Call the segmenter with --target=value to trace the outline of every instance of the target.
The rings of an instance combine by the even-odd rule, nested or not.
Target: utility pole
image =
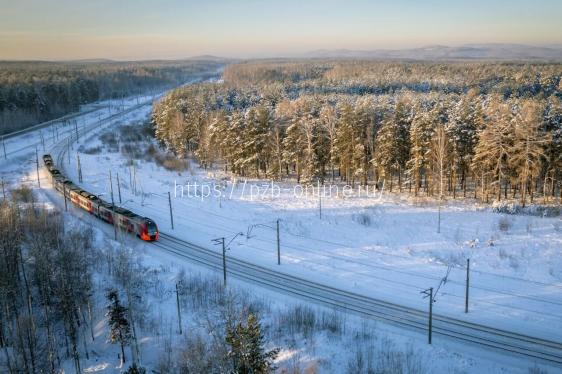
[[[168,192],[168,196],[169,206],[170,214],[171,226],[172,230],[174,229],[173,214],[172,210],[171,195],[169,191]]]
[[[222,245],[223,263],[223,278],[224,286],[225,288],[227,284],[226,271],[226,252],[225,243],[225,239],[223,236],[222,241]]]
[[[79,139],[79,134],[78,125],[76,120],[74,120],[75,129],[76,135],[76,141],[80,140]]]
[[[78,152],[77,155],[77,159],[78,177],[80,183],[82,183],[83,182],[81,166],[80,158]]]
[[[115,212],[115,206],[112,202],[112,217],[114,229],[114,240],[117,240],[117,229],[118,221]]]
[[[119,199],[119,203],[122,204],[122,200],[121,196],[120,185],[119,175],[118,172],[116,176],[117,180],[118,194]]]
[[[112,174],[110,169],[109,174],[110,187],[111,197],[112,205],[114,205],[114,198],[113,191],[112,178]]]
[[[66,186],[67,185],[63,183],[63,194],[65,207],[65,211],[68,211],[67,202]]]
[[[67,152],[68,160],[68,164],[70,164],[70,138],[67,138]]]
[[[424,295],[425,295],[424,298],[429,298],[429,311],[428,330],[428,344],[432,344],[432,306],[434,301],[433,294],[433,287],[430,288],[420,292]]]
[[[466,278],[466,283],[465,302],[465,313],[468,313],[469,303],[469,286],[470,276],[469,278],[470,272],[470,259],[467,259]]]
[[[177,307],[178,319],[179,333],[181,336],[182,332],[182,329],[181,314],[179,296],[178,285],[176,282],[176,295]]]
[[[225,237],[218,238],[214,239],[212,239],[212,242],[216,245],[222,245],[222,249],[223,269],[223,282],[225,289],[227,285],[227,280],[226,259],[226,251],[230,248],[226,248],[239,236],[244,236],[244,234],[240,232],[233,236],[230,240],[228,244],[225,243]]]
[[[222,237],[221,238],[217,238],[212,240],[215,245],[222,245],[222,249],[223,269],[223,284],[225,288],[227,284],[226,259],[226,250],[225,239],[226,238]]]
[[[117,225],[118,223],[117,218],[115,212],[115,204],[113,190],[112,177],[111,170],[109,171],[110,187],[111,194],[112,208],[112,217],[114,229],[114,237],[116,241],[117,239]]]
[[[43,150],[44,153],[45,151],[45,143],[43,133],[41,129],[40,134],[41,142]]]
[[[2,176],[1,180],[1,184],[2,190],[3,199],[6,200],[5,190],[5,186],[4,179]]]
[[[36,156],[36,167],[37,177],[38,187],[41,188],[39,173],[39,164],[38,153],[37,146],[35,150]]]
[[[279,266],[281,264],[280,259],[280,219],[277,219],[276,223],[277,235],[277,261]]]

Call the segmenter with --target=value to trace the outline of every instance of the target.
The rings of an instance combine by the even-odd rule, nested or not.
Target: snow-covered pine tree
[[[328,149],[327,162],[329,165],[331,176],[332,183],[335,177],[335,172],[334,165],[338,162],[337,157],[335,153],[335,143],[337,124],[337,119],[336,112],[333,106],[328,104],[325,104],[321,107],[319,117],[320,125],[323,129],[319,130],[325,135],[328,142]]]
[[[307,146],[307,141],[306,136],[299,113],[294,107],[290,116],[289,125],[286,131],[286,135],[283,141],[283,156],[284,162],[293,167],[296,173],[297,179],[297,183],[300,183],[302,174],[302,170],[304,158],[304,153]]]
[[[264,105],[258,105],[256,109],[257,113],[256,114],[257,127],[255,145],[258,156],[258,171],[261,170],[266,176],[272,154],[272,150],[270,147],[271,142],[270,141],[271,131],[273,118],[270,108]]]
[[[383,122],[376,141],[375,147],[376,151],[372,160],[371,161],[377,170],[378,177],[384,181],[385,186],[389,186],[390,193],[392,191],[392,177],[397,165],[398,150],[396,144],[397,140],[396,135],[396,131],[397,127],[394,123],[393,118],[389,116]]]
[[[410,142],[411,146],[410,155],[410,159],[407,164],[408,168],[408,172],[411,180],[414,185],[414,193],[416,197],[419,190],[422,186],[424,176],[427,184],[427,176],[426,171],[428,164],[428,159],[427,154],[430,149],[430,145],[434,129],[437,119],[435,116],[437,112],[428,108],[426,104],[418,103],[414,110],[415,114],[413,118],[410,130]]]
[[[247,149],[244,143],[244,135],[246,122],[243,114],[237,111],[232,111],[228,117],[227,128],[224,137],[225,146],[227,153],[227,158],[231,165],[231,171],[235,174],[245,176],[245,171],[244,166],[246,166],[247,154]]]
[[[235,373],[246,374],[266,374],[275,369],[273,362],[280,350],[276,349],[266,351],[264,347],[265,343],[265,339],[261,329],[261,325],[257,319],[253,314],[249,314],[245,325],[240,322],[233,327],[227,329],[226,337],[226,341],[230,348],[228,355],[233,360],[233,368]]]
[[[272,125],[270,126],[270,130],[268,138],[268,144],[267,146],[270,151],[270,163],[267,172],[268,177],[273,178],[277,180],[281,180],[282,176],[284,163],[283,158],[283,140],[285,136],[285,132],[282,123],[280,119],[275,116],[272,120]]]
[[[480,129],[473,159],[472,165],[473,169],[481,179],[482,194],[487,196],[481,196],[488,201],[488,185],[491,180],[491,185],[496,187],[496,195],[501,201],[501,189],[503,183],[507,183],[507,179],[510,174],[508,165],[511,151],[513,148],[513,123],[512,102],[504,102],[498,95],[491,98],[486,111],[486,117],[485,126]]]
[[[359,179],[363,185],[367,185],[374,146],[375,137],[379,129],[378,124],[376,120],[377,114],[375,110],[375,104],[370,96],[359,98],[355,104],[355,115],[356,121],[354,125],[355,146],[353,160],[355,177]]]
[[[411,116],[407,103],[404,101],[400,100],[395,104],[393,112],[389,113],[383,118],[381,127],[376,136],[374,156],[371,161],[376,167],[379,178],[383,180],[385,185],[392,192],[394,174],[398,174],[398,182],[401,190],[402,172],[405,169],[406,163],[409,158],[409,135]]]
[[[325,149],[321,147],[322,141],[319,136],[320,123],[318,117],[318,112],[314,104],[311,100],[307,100],[302,103],[301,119],[300,119],[306,146],[303,153],[302,181],[305,183],[312,183],[316,177],[320,177],[322,170],[321,160],[326,157],[321,153],[325,152]]]
[[[129,322],[127,316],[127,308],[122,305],[119,298],[117,290],[110,290],[107,294],[108,303],[106,317],[108,317],[109,333],[108,341],[113,344],[119,343],[121,350],[121,367],[126,360],[125,357],[124,347],[129,344],[132,336]]]
[[[453,196],[456,197],[456,188],[458,180],[465,196],[467,188],[467,180],[474,153],[474,149],[477,139],[477,130],[483,126],[483,118],[482,109],[479,97],[475,89],[471,89],[466,95],[461,97],[459,101],[455,105],[451,107],[449,120],[446,126],[447,134],[451,142],[452,159],[453,165],[452,171],[453,175],[452,187],[453,191]]]
[[[354,109],[350,103],[344,102],[338,109],[339,116],[334,145],[335,152],[339,161],[340,177],[350,184],[353,180],[354,170],[354,155],[356,152],[355,148],[356,144],[356,139],[353,127],[356,120]]]
[[[546,103],[543,133],[551,135],[551,140],[545,146],[544,166],[542,176],[544,180],[543,190],[545,198],[547,189],[554,198],[557,184],[562,198],[562,100],[552,95]]]
[[[532,99],[526,99],[521,103],[520,110],[514,119],[514,124],[513,128],[514,132],[513,146],[511,150],[511,155],[509,162],[520,185],[521,204],[525,207],[528,190],[531,203],[533,202],[533,180],[540,174],[544,152],[544,148],[550,141],[550,136],[542,132],[543,124],[542,125],[544,109],[541,104]]]
[[[228,154],[226,138],[228,124],[225,111],[215,111],[209,120],[208,135],[210,152],[212,152],[213,158],[218,158],[224,161],[225,172],[227,170],[229,163],[229,154]]]

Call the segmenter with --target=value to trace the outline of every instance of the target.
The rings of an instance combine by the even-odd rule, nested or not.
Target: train
[[[98,196],[82,189],[64,176],[60,170],[56,168],[53,160],[50,154],[44,154],[43,159],[46,168],[51,175],[54,189],[63,195],[64,199],[69,199],[73,204],[89,213],[95,217],[111,225],[116,225],[118,229],[134,234],[139,238],[145,241],[157,241],[159,236],[158,228],[156,224],[152,219],[140,216],[124,208],[116,206],[103,200]]]

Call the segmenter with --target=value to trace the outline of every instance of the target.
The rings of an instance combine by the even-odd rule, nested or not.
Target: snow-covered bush
[[[512,224],[511,220],[507,217],[503,216],[505,217],[501,217],[498,222],[498,228],[501,232],[508,233],[512,225]]]
[[[547,217],[554,217],[562,215],[562,208],[558,205],[528,205],[524,207],[522,205],[512,202],[503,201],[499,202],[495,201],[492,205],[492,211],[496,213],[517,215],[515,214],[528,215]]]
[[[371,226],[371,216],[368,214],[363,212],[363,213],[354,214],[352,217],[353,221],[358,223],[364,226]]]

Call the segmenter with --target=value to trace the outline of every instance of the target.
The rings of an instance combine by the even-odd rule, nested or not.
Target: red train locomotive
[[[52,157],[48,154],[43,156],[44,163],[52,178],[54,188],[62,194],[77,206],[98,218],[110,224],[115,225],[120,229],[134,234],[143,240],[150,241],[158,240],[159,233],[156,223],[152,220],[146,217],[142,217],[126,209],[120,207],[116,207],[93,194],[82,189],[64,176],[55,166]]]

